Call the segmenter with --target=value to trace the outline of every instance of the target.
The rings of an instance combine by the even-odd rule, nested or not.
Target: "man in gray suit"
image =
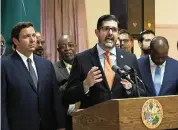
[[[69,35],[62,35],[59,40],[58,43],[58,47],[57,49],[59,53],[60,59],[57,63],[54,64],[54,68],[55,70],[58,83],[59,88],[61,92],[65,92],[64,91],[68,82],[69,74],[70,76],[70,71],[72,66],[73,60],[75,56],[76,52],[76,44],[72,41],[72,37]],[[70,115],[70,113],[76,110],[76,108],[75,104],[68,105],[64,103],[64,104],[66,107],[66,130],[72,130],[72,119]]]

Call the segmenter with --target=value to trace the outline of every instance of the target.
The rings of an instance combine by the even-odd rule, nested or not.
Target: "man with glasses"
[[[86,108],[105,101],[112,99],[125,98],[132,97],[136,97],[138,96],[137,92],[130,82],[125,79],[121,79],[120,76],[113,72],[111,68],[114,64],[122,68],[126,65],[134,67],[137,71],[139,76],[139,70],[137,61],[136,56],[123,50],[116,47],[115,46],[118,36],[118,29],[119,27],[117,18],[113,15],[102,15],[98,20],[97,24],[97,28],[95,29],[95,33],[98,38],[98,43],[92,48],[76,55],[73,62],[72,69],[70,74],[68,84],[64,96],[64,101],[69,104],[75,103],[76,102],[81,101],[80,109]]]
[[[132,53],[133,43],[132,37],[130,33],[126,30],[125,29],[121,29],[119,32],[120,47],[121,48],[128,52]]]
[[[155,33],[151,30],[146,30],[142,32],[139,34],[139,36],[138,41],[140,49],[141,49],[141,56],[139,57],[142,57],[150,54],[150,44],[151,40],[155,37]]]
[[[60,59],[56,64],[55,62],[54,67],[58,83],[58,86],[61,92],[64,93],[65,90],[68,82],[68,80],[70,73],[73,61],[76,53],[76,49],[77,45],[75,43],[72,39],[72,36],[68,35],[65,34],[60,37],[58,41],[58,48],[57,48],[59,55]],[[63,105],[66,106],[66,127],[65,125],[66,130],[72,130],[72,119],[70,115],[73,112],[77,109],[77,106],[75,104],[71,104],[69,105],[64,103]]]
[[[5,44],[5,40],[3,36],[2,35],[0,36],[1,40],[0,38],[1,42],[1,56],[5,53],[6,45]]]

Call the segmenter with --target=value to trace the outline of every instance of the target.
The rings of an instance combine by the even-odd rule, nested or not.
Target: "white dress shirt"
[[[101,65],[104,71],[104,63],[106,55],[105,54],[106,51],[104,50],[97,44],[97,47],[98,55]],[[116,55],[116,48],[115,47],[113,48],[109,51],[110,53],[111,67],[114,65],[118,65],[117,64],[116,58],[117,60]]]
[[[155,71],[157,66],[152,60],[149,54],[150,68],[152,76],[152,79],[154,83]],[[161,68],[161,85],[164,77],[164,75],[165,69],[166,61],[161,65],[158,66]]]
[[[27,58],[30,58],[32,62],[32,64],[31,62],[32,66],[34,69],[37,79],[38,81],[38,76],[36,67],[33,57],[33,53],[28,57],[27,57],[21,53],[17,50],[16,51],[22,59],[22,60],[29,71],[27,60]]]

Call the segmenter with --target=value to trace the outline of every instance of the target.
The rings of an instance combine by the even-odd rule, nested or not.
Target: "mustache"
[[[41,47],[37,47],[36,50],[43,50],[45,49]]]
[[[105,40],[114,40],[114,37],[106,37]]]

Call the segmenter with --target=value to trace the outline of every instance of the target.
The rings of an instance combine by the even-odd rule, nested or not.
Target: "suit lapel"
[[[124,58],[124,57],[121,52],[120,52],[118,48],[116,48],[116,62],[117,66],[119,66],[120,67],[125,65]],[[115,89],[113,88],[118,86],[119,85],[115,85],[118,84],[118,81],[120,84],[120,77],[121,79],[120,75],[116,74],[113,82],[113,86],[112,89]],[[118,80],[119,78],[119,82]]]
[[[43,84],[42,86],[44,79],[43,80],[44,75],[43,77],[44,71],[43,66],[45,65],[41,63],[43,62],[40,62],[40,58],[39,60],[38,57],[34,55],[34,60],[37,71],[38,79],[38,89],[37,87],[38,91],[39,92],[40,92],[42,88]]]
[[[143,68],[142,71],[144,72],[141,72],[145,75],[141,75],[146,78],[143,78],[147,80],[143,81],[146,83],[147,87],[152,94],[155,95],[154,83],[153,83],[151,70],[150,69],[150,65],[149,56],[147,56],[146,58],[145,56],[145,61],[143,65],[144,70]]]
[[[66,79],[69,77],[69,74],[67,70],[65,65],[62,60],[58,62],[57,61],[57,66],[58,66],[61,73]]]
[[[27,79],[30,84],[30,85],[35,92],[37,92],[37,90],[34,84],[30,74],[28,70],[20,56],[19,56],[17,52],[13,52],[14,54],[12,55],[16,58],[14,58],[14,63],[17,67],[15,68],[17,68],[21,71],[19,72],[22,72],[22,75],[24,75],[26,79]]]
[[[165,81],[171,77],[168,77],[172,74],[168,74],[172,72],[168,69],[171,68],[172,65],[170,64],[169,59],[168,57],[166,61],[165,70],[163,76],[162,84],[160,90],[159,95],[161,95],[164,88],[164,87],[168,87],[165,85],[167,81]]]
[[[101,65],[100,60],[98,55],[97,46],[96,45],[91,49],[90,50],[90,58],[93,66],[99,67],[99,69],[101,72],[103,80],[103,84],[105,85],[103,85],[106,89],[110,89],[109,88],[106,77],[105,78],[105,74]]]

